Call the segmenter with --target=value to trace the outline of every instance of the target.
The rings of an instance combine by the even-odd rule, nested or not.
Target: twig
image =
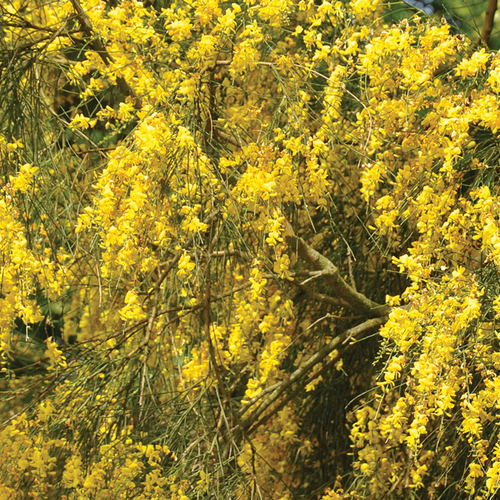
[[[354,256],[350,247],[348,247],[347,252],[348,259],[349,275],[350,280],[352,288],[353,288],[356,292],[357,290],[354,277],[353,268],[353,260]]]
[[[105,151],[115,150],[118,148],[115,146],[111,147],[106,147],[94,149],[88,149],[84,151],[76,152],[74,152],[75,154],[80,156],[81,155],[83,156],[92,153],[100,153],[100,154]]]
[[[168,264],[164,271],[160,274],[155,286],[155,289],[158,290],[162,283],[179,260],[181,256],[180,250]]]
[[[215,251],[210,254],[209,253],[210,258],[214,257],[214,258],[218,257],[235,256],[242,257],[240,258],[246,259],[250,259],[250,255],[246,253],[239,250],[222,250],[218,251]]]
[[[151,335],[153,329],[154,321],[156,318],[156,310],[157,312],[156,300],[149,318],[146,334],[141,346],[145,348],[144,360],[143,371],[141,382],[141,387],[139,399],[139,406],[143,406],[143,396],[147,365],[149,347],[148,345]],[[141,418],[142,408],[141,409],[141,414],[139,415],[139,419]]]
[[[214,130],[218,136],[219,135],[222,139],[224,139],[231,144],[237,147],[241,147],[248,146],[248,143],[239,137],[237,138],[220,130],[219,128],[215,127]]]
[[[217,66],[225,66],[231,64],[232,60],[218,60],[213,63],[209,64],[208,64],[202,68],[199,74],[199,78],[201,79],[201,78],[205,72],[209,71],[211,73],[214,71]]]

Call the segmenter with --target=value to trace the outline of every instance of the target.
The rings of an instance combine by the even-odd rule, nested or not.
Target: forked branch
[[[374,318],[387,316],[391,310],[390,306],[383,304],[379,304],[369,299],[363,294],[358,292],[344,280],[340,274],[339,269],[327,258],[315,250],[293,232],[291,225],[287,220],[287,231],[292,234],[288,238],[289,245],[296,248],[300,256],[310,264],[315,270],[319,271],[319,276],[323,277],[329,285],[333,287],[336,294],[350,305],[352,309],[368,317]]]

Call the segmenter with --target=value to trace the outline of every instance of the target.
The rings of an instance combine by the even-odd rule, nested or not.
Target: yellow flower
[[[456,71],[456,75],[464,77],[468,77],[473,76],[480,71],[484,70],[490,58],[490,54],[486,52],[483,47],[480,51],[474,52],[470,59],[465,59],[457,66]]]

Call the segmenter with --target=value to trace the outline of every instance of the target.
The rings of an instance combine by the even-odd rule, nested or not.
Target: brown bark
[[[482,28],[480,36],[476,42],[477,46],[482,43],[489,47],[490,45],[490,39],[494,24],[494,20],[495,14],[497,10],[497,4],[498,0],[489,0],[486,10],[485,17]]]

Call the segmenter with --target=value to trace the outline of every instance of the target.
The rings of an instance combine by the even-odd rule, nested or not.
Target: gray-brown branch
[[[308,245],[304,240],[293,233],[291,225],[287,221],[287,230],[293,234],[287,238],[291,248],[296,248],[301,258],[308,262],[315,270],[319,271],[319,276],[323,277],[328,284],[333,287],[336,294],[350,305],[352,309],[368,317],[374,318],[387,316],[390,312],[391,308],[384,304],[379,304],[369,299],[363,294],[358,292],[344,280],[340,274],[339,270],[330,260]]]
[[[482,27],[481,33],[479,38],[476,43],[478,45],[482,42],[489,47],[490,45],[490,38],[493,28],[494,24],[494,20],[495,14],[497,10],[497,4],[498,0],[489,0],[486,10],[485,17]]]
[[[256,396],[240,409],[237,416],[242,416],[254,404],[265,395],[269,393],[270,388],[272,391],[249,417],[242,422],[243,428],[252,430],[258,427],[258,419],[284,392],[288,387],[297,382],[307,375],[316,365],[322,361],[333,351],[340,348],[351,340],[356,340],[369,332],[378,328],[386,323],[388,317],[384,316],[370,319],[350,329],[333,339],[313,355],[302,365],[293,372],[288,379],[282,381],[274,385]]]

